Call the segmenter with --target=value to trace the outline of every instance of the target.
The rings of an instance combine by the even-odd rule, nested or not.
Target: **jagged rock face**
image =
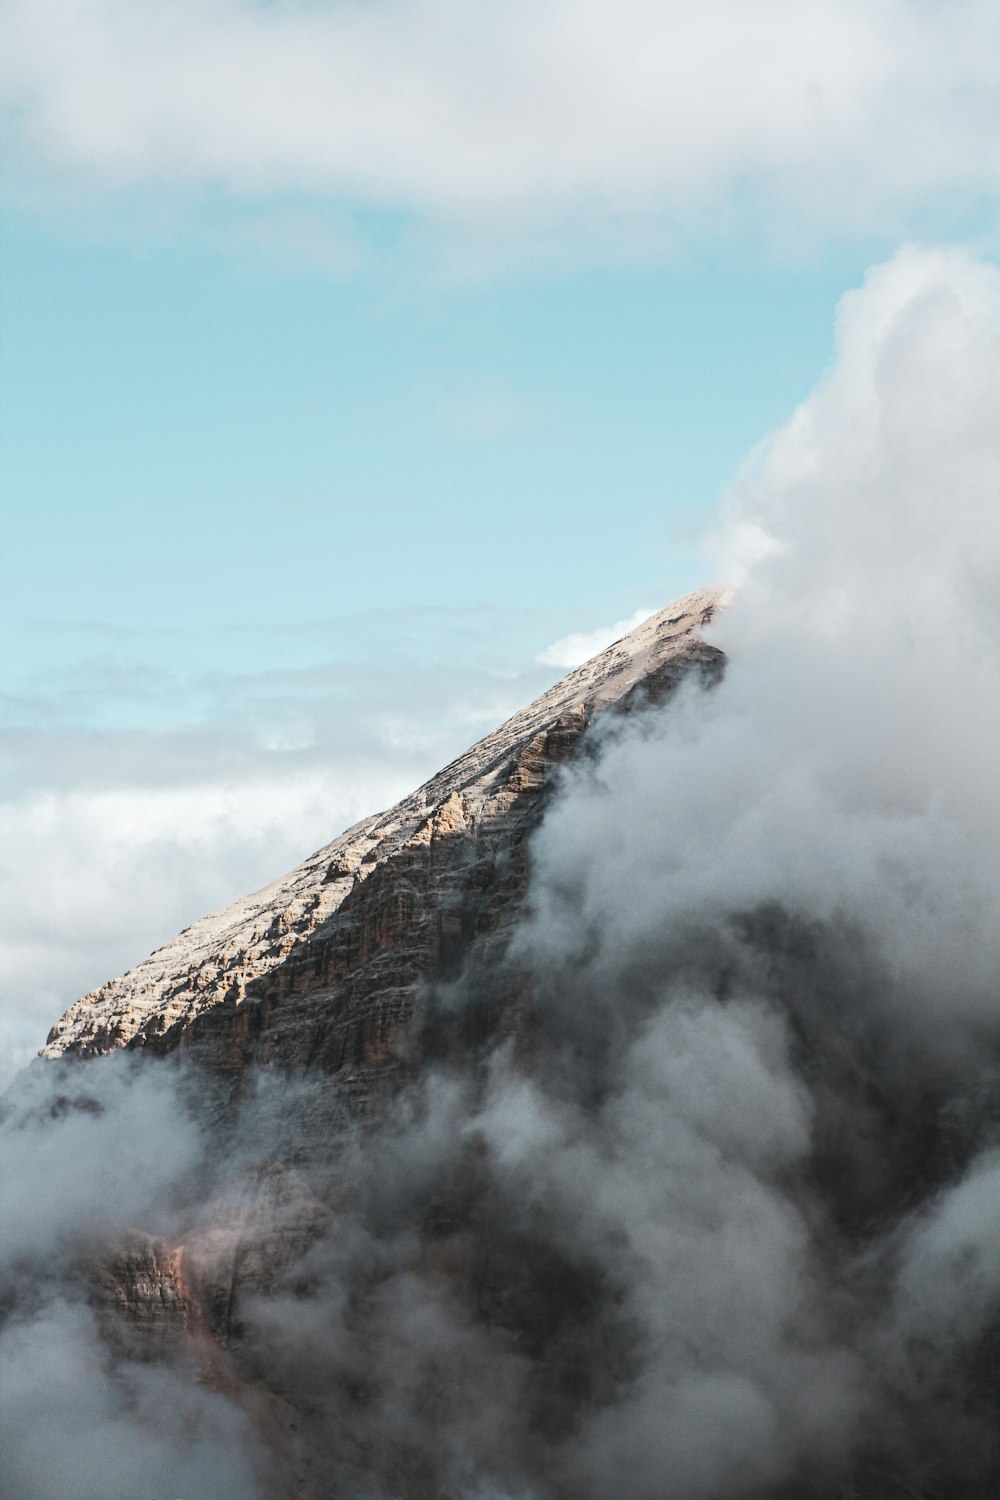
[[[428,976],[446,982],[466,966],[474,948],[484,974],[490,971],[490,952],[520,904],[526,881],[525,837],[537,823],[553,768],[573,755],[588,725],[605,709],[667,694],[691,668],[717,674],[722,655],[696,635],[719,606],[719,593],[703,589],[665,610],[570,675],[395,807],[358,823],[282,879],[196,923],[138,966],[79,1000],[52,1029],[41,1055],[95,1056],[119,1047],[148,1047],[160,1052],[195,1047],[218,1067],[241,1069],[251,1059],[314,1067],[340,1075],[346,1091],[362,1104],[419,1067],[424,1049],[435,1044],[433,1018],[417,1015],[415,987]],[[492,1032],[517,997],[485,996],[478,1010],[464,1011],[465,1043]]]

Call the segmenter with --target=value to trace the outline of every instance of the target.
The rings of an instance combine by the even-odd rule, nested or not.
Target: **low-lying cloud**
[[[152,1361],[108,1342],[94,1301],[96,1267],[142,1224],[142,1241],[161,1234],[171,1240],[190,1217],[190,1198],[204,1155],[204,1136],[184,1101],[175,1070],[144,1068],[121,1053],[79,1076],[60,1068],[24,1073],[0,1107],[0,1185],[4,1206],[0,1237],[0,1480],[4,1493],[28,1500],[124,1500],[156,1493],[199,1500],[263,1496],[257,1444],[248,1415],[222,1393],[204,1388],[192,1360]],[[96,1299],[105,1319],[113,1309]]]

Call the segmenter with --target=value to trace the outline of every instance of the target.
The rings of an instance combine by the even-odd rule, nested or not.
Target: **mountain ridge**
[[[545,737],[563,720],[562,732],[573,743],[596,716],[635,693],[669,690],[694,665],[717,670],[722,655],[696,635],[730,597],[724,589],[703,588],[675,601],[570,673],[391,808],[360,820],[277,880],[202,917],[135,966],[74,1002],[51,1029],[39,1056],[51,1059],[65,1055],[96,1056],[123,1046],[162,1045],[165,1034],[176,1036],[212,1008],[227,1003],[238,1005],[302,946],[320,937],[346,901],[373,872],[400,854],[409,841],[428,841],[457,829],[487,810],[490,816],[509,814],[529,791],[537,791],[553,756],[546,756]]]

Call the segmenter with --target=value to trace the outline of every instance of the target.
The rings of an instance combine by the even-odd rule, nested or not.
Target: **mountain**
[[[273,884],[198,921],[136,967],[77,1001],[53,1027],[41,1055],[94,1057],[123,1046],[166,1051],[196,1046],[240,1067],[255,1061],[316,1066],[341,1078],[352,1095],[367,1098],[420,1066],[410,1049],[405,1066],[397,1039],[414,1025],[418,981],[451,977],[467,963],[474,946],[486,957],[523,898],[526,875],[525,840],[540,817],[553,768],[574,755],[587,729],[605,710],[663,699],[693,668],[709,679],[721,670],[721,654],[697,635],[718,607],[718,591],[698,590],[658,614],[569,675],[394,807],[358,823]],[[496,1020],[480,1016],[473,1025],[489,1030]]]
[[[1000,1059],[994,1033],[995,983],[975,954],[956,967],[954,939],[977,931],[936,853],[928,865],[905,799],[876,800],[848,697],[826,719],[805,753],[789,754],[804,693],[788,695],[770,654],[738,672],[700,634],[726,600],[705,589],[669,607],[567,677],[392,809],[360,822],[270,886],[213,914],[68,1009],[0,1112],[9,1232],[0,1223],[0,1353],[16,1372],[5,1395],[16,1417],[0,1443],[0,1480],[18,1500],[124,1500],[155,1493],[195,1500],[953,1500],[1000,1496]],[[804,664],[844,680],[823,651]]]

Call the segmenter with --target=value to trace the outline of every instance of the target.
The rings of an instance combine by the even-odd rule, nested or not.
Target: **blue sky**
[[[196,243],[126,244],[81,238],[61,224],[38,223],[15,205],[7,212],[3,339],[4,478],[8,509],[4,607],[7,666],[32,677],[92,642],[83,626],[213,632],[212,656],[237,672],[258,664],[260,628],[328,624],[331,634],[368,609],[495,606],[532,613],[515,648],[523,653],[556,622],[590,627],[643,601],[662,602],[703,581],[707,563],[697,554],[702,520],[751,444],[784,417],[829,360],[835,300],[867,264],[857,252],[790,265],[752,245],[681,254],[668,264],[528,270],[458,282],[423,279],[394,267],[325,275],[308,266],[247,265]],[[289,666],[300,660],[301,645],[289,637],[282,654]]]
[[[717,567],[701,539],[746,456],[814,390],[833,355],[837,303],[903,241],[958,242],[995,259],[1000,158],[1000,16],[994,0],[657,0],[356,0],[180,0],[166,8],[149,0],[7,0],[0,71],[6,134],[2,223],[0,659],[3,663],[5,880],[1,1021],[10,1057],[26,1057],[67,1003],[207,909],[273,876],[362,814],[397,797],[553,680],[552,642],[600,633],[709,580]]]

